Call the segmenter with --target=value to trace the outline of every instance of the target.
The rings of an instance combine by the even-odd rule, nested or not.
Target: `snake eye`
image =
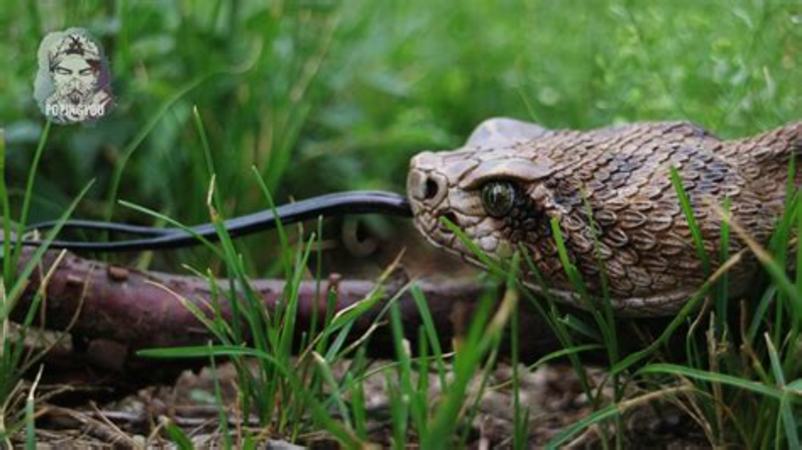
[[[492,181],[487,183],[482,187],[481,196],[484,209],[490,216],[498,218],[505,216],[511,211],[515,202],[516,189],[512,182],[505,181]]]

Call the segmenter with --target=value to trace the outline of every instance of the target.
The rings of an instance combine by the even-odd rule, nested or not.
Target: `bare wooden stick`
[[[212,338],[210,331],[181,303],[180,297],[207,311],[211,296],[209,282],[203,278],[137,270],[82,258],[69,252],[52,272],[44,290],[46,297],[37,316],[42,318],[38,325],[55,330],[64,330],[78,314],[69,331],[83,338],[85,359],[102,368],[122,371],[153,364],[134,356],[136,349],[204,344]],[[485,289],[477,280],[424,280],[416,281],[425,297],[441,342],[447,348],[468,322]],[[335,292],[335,314],[363,299],[377,287],[373,281],[346,279],[332,276],[319,284],[312,280],[300,282],[298,293],[297,330],[308,330],[317,307],[319,318],[323,317],[328,292]],[[558,340],[543,318],[523,301],[519,311],[521,360],[531,361],[560,348]],[[12,316],[19,320],[28,310],[43,274],[48,272],[56,260],[57,252],[47,252],[25,291]],[[422,320],[411,294],[406,291],[398,299],[406,335],[414,345]],[[359,337],[373,325],[376,317],[404,281],[390,280],[386,288],[383,300],[356,321],[351,334],[354,339]],[[285,286],[284,280],[265,279],[252,281],[252,287],[261,297],[269,310],[274,310]],[[368,350],[375,357],[393,357],[392,335],[386,327],[378,327],[370,338]],[[625,347],[637,342],[633,334],[620,327]],[[231,319],[229,304],[220,298],[223,317]],[[26,264],[31,253],[25,253],[19,264]],[[176,362],[185,367],[188,362]],[[599,351],[595,358],[604,357]]]
[[[82,258],[68,253],[53,272],[45,288],[46,299],[42,304],[45,328],[63,330],[77,312],[78,318],[70,331],[91,338],[102,338],[124,344],[132,349],[167,346],[204,344],[211,338],[210,333],[178,299],[182,297],[207,311],[211,295],[209,282],[202,278],[131,269]],[[416,282],[423,292],[442,341],[447,344],[455,334],[455,323],[470,315],[484,289],[478,281],[470,279],[455,280],[420,280]],[[342,279],[336,275],[318,283],[313,280],[302,281],[299,285],[297,327],[302,330],[308,329],[316,307],[322,320],[328,292],[336,293],[335,313],[349,307],[369,295],[377,286],[373,281]],[[11,317],[19,319],[27,311],[43,273],[47,272],[55,261],[56,252],[47,252]],[[286,285],[282,279],[252,280],[252,287],[262,298],[267,308],[273,311]],[[357,336],[367,330],[387,300],[404,283],[391,279],[386,287],[384,300],[357,320],[353,334]],[[403,321],[413,338],[422,322],[411,295],[405,292],[399,299]],[[527,340],[539,348],[545,343],[554,343],[550,333],[539,319],[526,315]],[[222,313],[228,320],[231,316],[228,303],[221,298]],[[392,350],[389,344],[386,349],[376,348],[378,354]],[[380,342],[383,337],[385,333],[377,332],[376,337]],[[22,257],[19,264],[27,263],[27,257]],[[542,354],[546,346],[536,352]],[[227,286],[226,281],[221,281],[221,286]]]

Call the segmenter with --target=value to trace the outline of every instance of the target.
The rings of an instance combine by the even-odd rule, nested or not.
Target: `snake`
[[[484,120],[459,149],[421,152],[411,158],[405,195],[380,191],[343,192],[315,197],[226,221],[224,225],[232,237],[321,216],[364,213],[378,213],[409,217],[427,241],[476,265],[486,264],[477,252],[496,261],[506,261],[517,251],[524,250],[532,264],[520,274],[529,287],[563,302],[586,309],[606,297],[615,314],[632,317],[666,316],[677,313],[728,255],[744,250],[746,243],[730,234],[724,222],[736,224],[756,243],[767,244],[802,178],[792,162],[802,150],[802,121],[748,137],[723,140],[691,122],[639,122],[587,130],[553,129],[515,119],[500,117]],[[49,246],[76,250],[115,251],[174,248],[197,244],[200,238],[215,240],[219,234],[211,223],[188,228],[160,228],[78,220],[35,224],[30,230],[41,230],[55,226],[104,230],[138,236],[132,239],[104,242],[54,240]],[[744,258],[729,269],[728,296],[740,296],[747,290],[759,264],[755,258]],[[581,277],[584,292],[579,292],[567,264]],[[25,245],[42,245],[42,240],[26,239]]]

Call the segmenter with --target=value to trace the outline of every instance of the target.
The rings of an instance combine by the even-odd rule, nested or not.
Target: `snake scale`
[[[645,122],[585,131],[546,129],[538,125],[507,118],[493,118],[479,125],[462,148],[451,151],[419,153],[411,161],[407,182],[408,200],[392,193],[354,192],[328,195],[227,221],[231,233],[235,236],[274,226],[277,216],[285,223],[325,215],[374,212],[404,215],[412,214],[416,228],[433,244],[477,264],[474,254],[444,223],[444,217],[459,227],[487,256],[506,259],[518,248],[526,249],[539,272],[547,279],[549,293],[561,301],[584,307],[566,275],[553,234],[552,221],[560,227],[568,260],[576,267],[591,295],[599,295],[605,278],[612,307],[620,315],[640,317],[671,315],[704,283],[706,275],[692,240],[692,233],[669,173],[675,167],[693,211],[712,270],[719,266],[722,217],[717,208],[728,199],[731,218],[759,243],[766,244],[785,205],[790,158],[802,151],[802,121],[749,138],[722,141],[698,126],[685,122]],[[65,223],[66,227],[104,229],[144,236],[138,239],[109,242],[54,241],[52,247],[105,251],[170,248],[196,243],[199,236],[214,240],[217,231],[207,223],[189,231],[175,228],[151,228],[101,222],[77,221]],[[731,269],[729,293],[732,297],[742,294],[756,268],[755,258],[746,258]],[[732,254],[745,245],[733,236],[728,245]],[[53,222],[31,226],[38,229],[54,226]],[[793,180],[798,187],[802,178],[798,172]],[[38,245],[41,241],[29,240],[25,244]],[[525,275],[534,289],[541,289]]]
[[[552,296],[577,306],[583,306],[561,263],[550,222],[558,222],[570,262],[578,269],[589,292],[601,293],[601,267],[607,278],[612,308],[619,314],[630,316],[662,316],[676,313],[705,280],[705,272],[694,246],[691,230],[670,177],[670,167],[676,167],[702,235],[703,246],[714,268],[722,263],[718,259],[723,216],[715,209],[729,197],[731,218],[759,243],[766,243],[784,209],[790,157],[802,150],[802,122],[790,125],[753,137],[722,141],[700,127],[686,122],[639,123],[586,131],[545,129],[537,125],[506,119],[491,119],[481,124],[463,148],[449,152],[424,152],[412,158],[408,180],[408,190],[417,228],[431,243],[476,262],[472,252],[439,219],[446,216],[488,255],[505,259],[520,245],[529,251]],[[755,260],[747,258],[731,270],[731,296],[742,294],[755,267]],[[734,254],[745,244],[732,238],[728,249]]]

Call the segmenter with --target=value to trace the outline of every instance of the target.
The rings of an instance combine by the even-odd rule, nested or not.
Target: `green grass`
[[[53,127],[49,140],[53,149],[43,159],[31,210],[33,221],[58,215],[90,177],[99,180],[78,212],[78,216],[150,222],[154,219],[113,205],[116,197],[154,208],[186,224],[207,219],[204,203],[208,179],[202,141],[195,131],[193,109],[196,105],[205,122],[219,185],[227,187],[226,214],[237,215],[263,206],[246,173],[255,165],[278,201],[357,187],[402,190],[409,157],[422,149],[456,147],[479,121],[497,114],[535,120],[549,127],[588,128],[624,121],[690,119],[726,137],[749,134],[796,118],[800,109],[802,69],[795,57],[802,49],[798,4],[785,1],[718,3],[687,0],[639,5],[631,2],[465,1],[458,6],[413,0],[408,2],[340,1],[278,1],[272,6],[219,0],[214,2],[178,1],[159,7],[145,3],[85,1],[75,4],[12,2],[0,14],[3,36],[0,52],[11,64],[0,77],[3,89],[0,119],[7,131],[12,195],[21,198],[21,176],[29,169],[43,122],[31,97],[36,48],[42,32],[80,23],[102,38],[110,53],[117,106],[112,116],[96,127]],[[205,252],[182,252],[163,263],[170,268],[180,262],[209,263]],[[245,252],[246,263],[261,268],[274,256]],[[313,184],[306,181],[309,173],[326,173]],[[369,227],[388,227],[387,222],[371,221]]]
[[[358,317],[381,299],[384,291],[382,284],[390,269],[379,280],[377,289],[350,309],[333,316],[327,313],[320,330],[308,330],[306,345],[299,348],[295,359],[291,347],[297,303],[297,287],[305,270],[315,234],[297,248],[283,247],[295,263],[284,272],[288,281],[279,304],[284,305],[271,316],[251,289],[249,279],[242,271],[240,254],[224,228],[218,227],[226,268],[233,285],[224,298],[235,306],[232,320],[226,322],[215,307],[210,314],[195,307],[190,309],[213,333],[221,343],[204,346],[139,351],[141,356],[178,358],[225,357],[234,363],[238,373],[238,398],[243,414],[255,412],[262,426],[281,436],[288,436],[294,441],[302,433],[324,429],[344,445],[352,449],[368,444],[363,388],[370,366],[364,363],[365,344],[355,347],[345,345],[345,340]],[[384,368],[388,386],[394,447],[403,448],[413,435],[425,448],[450,448],[455,432],[464,427],[467,386],[480,369],[487,376],[495,358],[485,361],[484,355],[497,353],[503,330],[517,303],[514,272],[510,272],[507,281],[507,294],[494,314],[494,298],[490,290],[476,313],[464,342],[451,361],[446,359],[429,318],[419,330],[421,352],[413,358],[408,349],[395,299],[407,290],[406,286],[392,297],[375,322],[381,322],[388,313],[393,334],[397,361]],[[443,400],[432,405],[428,399],[425,374],[434,366],[444,381],[446,365],[453,367],[453,379],[447,383]],[[349,371],[340,379],[335,378],[330,366],[346,358],[354,358]],[[415,290],[422,317],[432,317],[419,290]],[[225,291],[210,280],[215,294]],[[211,208],[213,220],[219,224],[222,220]],[[252,337],[252,347],[245,344],[245,334]],[[181,436],[172,431],[170,437],[182,442]],[[255,360],[258,364],[256,373],[248,363]],[[247,331],[236,329],[241,322],[247,325]],[[349,406],[343,396],[350,392]],[[301,420],[310,413],[312,420]],[[247,435],[236,439],[249,439]],[[435,351],[429,356],[429,348]]]
[[[60,216],[56,226],[45,234],[42,246],[31,251],[25,265],[18,264],[23,249],[11,239],[3,239],[3,275],[0,279],[0,444],[9,445],[11,436],[24,426],[27,431],[27,447],[31,449],[33,434],[33,394],[41,372],[41,367],[36,381],[30,388],[27,397],[23,396],[25,387],[21,381],[22,375],[31,369],[54,344],[44,343],[43,349],[37,350],[27,348],[29,332],[36,318],[36,313],[45,296],[43,290],[39,289],[29,298],[29,306],[22,311],[16,325],[12,324],[11,315],[21,298],[29,279],[37,268],[45,251],[61,229],[61,224],[68,219],[92,185],[91,180]],[[9,197],[4,176],[0,176],[0,200],[4,214],[2,220],[3,236],[12,236],[14,232],[24,229],[27,209],[31,196],[35,172],[32,168],[23,200],[22,217],[15,222],[10,215]],[[0,160],[5,161],[6,155],[5,134],[0,128]],[[37,161],[47,141],[47,125],[37,148]],[[44,269],[41,279],[45,285],[55,265]],[[4,164],[0,162],[0,172],[4,173]],[[63,257],[62,253],[56,259],[56,263]]]
[[[457,2],[342,0],[245,1],[87,2],[11,2],[0,11],[0,57],[9,62],[0,75],[0,153],[3,230],[6,235],[33,221],[71,216],[159,224],[192,224],[213,219],[222,243],[161,255],[144,254],[134,263],[143,268],[186,269],[210,280],[215,299],[211,312],[196,311],[216,338],[206,347],[152,350],[150,356],[229,358],[237,367],[242,411],[252,412],[270,432],[296,440],[309,431],[325,430],[348,447],[370,440],[363,382],[374,370],[363,347],[344,344],[355,320],[381,297],[378,291],[348,312],[335,316],[323,310],[311,330],[295,330],[296,287],[303,277],[322,278],[322,241],[337,231],[323,222],[232,242],[219,225],[224,218],[329,191],[372,188],[402,191],[409,157],[421,150],[457,147],[482,119],[501,114],[536,121],[548,127],[586,128],[639,120],[688,119],[724,137],[743,136],[800,118],[802,107],[802,6],[787,0],[716,2],[682,1],[467,1]],[[802,233],[802,199],[792,197],[765,253],[753,246],[766,272],[766,285],[752,294],[742,330],[725,319],[741,313],[739,306],[727,302],[728,275],[718,272],[653,342],[628,355],[622,354],[606,293],[601,307],[586,318],[563,313],[551,298],[536,298],[517,281],[515,265],[491,263],[490,280],[508,286],[504,304],[494,306],[488,296],[456,355],[443,352],[420,289],[408,287],[424,317],[416,357],[407,350],[392,302],[380,319],[394,330],[396,360],[382,368],[391,396],[389,419],[393,444],[464,445],[475,408],[465,400],[466,384],[474,377],[485,381],[504,337],[504,326],[517,327],[514,311],[519,301],[540,310],[564,348],[542,360],[568,359],[597,411],[557,436],[552,443],[566,442],[594,424],[612,420],[607,446],[623,448],[622,420],[626,412],[655,400],[682,404],[696,411],[711,444],[780,449],[798,443],[800,374],[799,335],[802,324],[802,252],[788,252],[790,240]],[[111,116],[94,126],[50,126],[31,100],[36,48],[44,32],[82,25],[101,38],[109,54],[117,106]],[[21,372],[34,366],[38,355],[24,355],[21,335],[9,331],[8,315],[34,265],[18,273],[14,268],[20,249],[5,243],[0,314],[0,439],[33,429]],[[704,265],[732,259],[728,241],[740,234],[735,224],[725,223],[717,256],[702,248],[686,196],[676,175],[673,181]],[[252,278],[265,274],[288,280],[282,308],[273,315],[262,309],[249,285]],[[612,405],[591,384],[579,356],[588,351],[606,352],[614,395]],[[684,366],[662,362],[666,344],[679,327],[693,322],[700,304],[715,314],[694,324],[684,343]],[[516,399],[514,447],[524,446],[528,413]],[[438,403],[425,399],[426,369],[446,388]],[[558,238],[566,272],[587,301],[590,297]],[[398,223],[381,218],[364,221],[373,232],[392,236]],[[219,317],[219,300],[233,301],[235,320],[228,324]],[[225,429],[226,445],[235,447],[252,439]],[[331,368],[348,357],[353,368],[339,379]],[[184,449],[187,437],[173,425],[165,432]],[[290,355],[293,335],[304,335],[298,358]],[[535,265],[521,252],[520,265],[531,270]],[[784,271],[791,257],[797,261],[795,274]],[[216,285],[217,276],[228,276],[230,284]]]

